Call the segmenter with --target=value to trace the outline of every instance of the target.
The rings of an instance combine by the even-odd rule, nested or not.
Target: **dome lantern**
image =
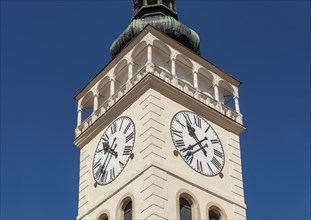
[[[132,19],[130,24],[123,32],[112,44],[110,48],[110,53],[112,58],[119,54],[122,49],[139,33],[148,25],[152,25],[156,29],[167,35],[195,52],[195,53],[200,54],[200,42],[198,34],[194,31],[185,25],[178,21],[176,9],[176,0],[133,0],[134,15]]]

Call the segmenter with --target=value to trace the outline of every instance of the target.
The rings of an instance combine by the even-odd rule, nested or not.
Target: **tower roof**
[[[133,0],[134,15],[131,22],[127,28],[123,32],[112,44],[110,48],[110,53],[112,58],[114,58],[129,42],[149,24],[156,28],[195,52],[199,54],[200,52],[200,42],[198,34],[194,31],[185,25],[178,21],[178,19],[176,11],[175,0]]]

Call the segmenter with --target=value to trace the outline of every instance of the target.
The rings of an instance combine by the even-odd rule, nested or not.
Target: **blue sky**
[[[77,214],[78,188],[79,152],[72,143],[76,121],[76,104],[72,97],[110,60],[109,49],[110,45],[129,23],[132,15],[131,1],[43,1],[2,1],[1,6],[1,210],[1,219],[75,219]],[[247,213],[249,219],[310,219],[310,5],[310,1],[195,1],[177,0],[177,9],[180,21],[198,32],[201,39],[201,55],[243,82],[240,88],[240,104],[247,130],[241,135],[241,144],[245,192],[245,197],[248,208]]]

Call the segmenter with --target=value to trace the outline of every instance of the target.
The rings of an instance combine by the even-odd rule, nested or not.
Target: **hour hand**
[[[187,128],[190,136],[193,137],[195,136],[195,129],[191,126],[189,122],[187,122]]]
[[[116,159],[118,157],[118,153],[113,149],[112,148],[108,148],[109,153],[111,153]]]
[[[197,142],[197,143],[205,156],[207,156],[207,153],[205,149],[204,148],[201,143],[203,140],[201,141],[198,140],[197,136],[194,136],[194,138]]]
[[[205,138],[192,145],[190,145],[186,148],[182,150],[184,151],[189,150],[191,150],[197,145],[201,145],[202,142],[208,139],[207,138],[206,136]]]
[[[104,150],[104,151],[106,154],[109,148],[109,142],[104,142],[102,143],[103,145],[103,149],[100,151]]]

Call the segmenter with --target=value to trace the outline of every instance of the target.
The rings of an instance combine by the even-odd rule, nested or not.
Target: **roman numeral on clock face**
[[[124,121],[124,117],[121,122],[121,124],[119,128],[119,130],[120,132]]]
[[[120,160],[119,162],[120,168],[123,169],[124,165]]]
[[[124,131],[122,132],[125,134],[126,134],[131,125],[131,123],[129,123],[126,127]]]
[[[102,166],[100,166],[97,170],[95,174],[96,179],[99,179],[102,171]]]
[[[197,161],[197,168],[198,172],[202,173],[203,171],[202,162],[198,160]]]
[[[209,170],[209,172],[212,176],[214,173],[211,167],[207,161],[207,165]]]
[[[173,128],[171,130],[172,134],[179,137],[179,138],[183,138],[182,133],[184,132],[180,131],[177,130]]]
[[[113,167],[110,171],[110,180],[113,180],[115,177],[115,170]]]
[[[185,145],[184,141],[181,139],[180,140],[176,140],[175,142],[175,146],[178,148],[186,146]]]
[[[100,182],[102,183],[106,182],[108,176],[108,172],[105,170],[104,169],[102,176],[100,178]]]
[[[191,125],[192,123],[188,113],[183,113],[183,115],[186,121],[186,123]]]
[[[131,151],[132,147],[133,146],[125,146],[123,153],[123,155],[129,155]]]
[[[131,133],[127,136],[126,137],[126,143],[130,141],[134,136],[134,133],[133,132]]]
[[[214,150],[214,155],[219,156],[217,157],[223,158],[224,154],[223,156],[223,153],[215,149]]]
[[[193,155],[190,151],[186,151],[188,152],[184,155],[184,157],[187,163],[191,164],[193,160]]]
[[[185,125],[182,123],[181,123],[179,119],[175,118],[175,121],[181,125],[183,129],[184,127],[185,129]]]
[[[108,142],[109,138],[110,137],[106,134],[108,133],[104,133],[103,138],[102,136],[102,140],[105,140],[103,141]]]
[[[216,168],[219,169],[221,168],[221,165],[219,161],[214,157],[213,157],[211,161]]]
[[[111,127],[111,135],[112,135],[116,132],[117,128],[117,122],[114,122]]]
[[[132,152],[135,140],[135,125],[129,117],[124,116],[115,120],[107,127],[102,136],[98,144],[94,154],[92,168],[94,180],[99,184],[102,185],[108,184],[118,177],[126,165],[129,160],[131,152]]]
[[[197,127],[201,128],[201,118],[198,116],[197,115],[193,115],[194,119],[194,123]]]
[[[95,169],[99,166],[101,165],[101,160],[100,158],[97,162],[96,161],[94,165],[93,163],[93,169]]]
[[[220,142],[218,139],[215,139],[211,140],[212,145],[213,144],[216,144]]]

